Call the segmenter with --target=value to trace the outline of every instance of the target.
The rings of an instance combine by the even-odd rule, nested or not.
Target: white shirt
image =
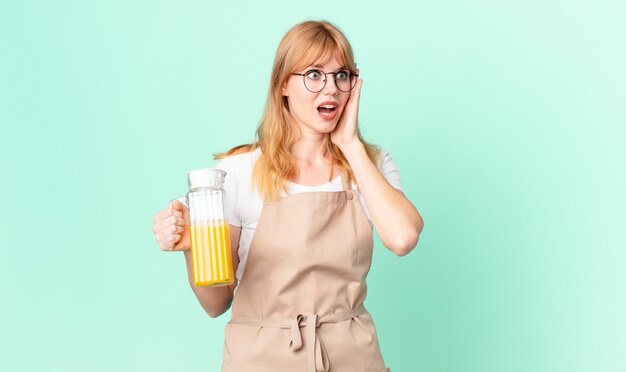
[[[238,251],[239,259],[239,264],[236,276],[239,281],[242,277],[252,239],[260,217],[264,201],[253,186],[251,178],[254,164],[261,154],[261,148],[252,151],[227,157],[220,160],[215,167],[223,170],[227,173],[225,178],[224,187],[226,194],[227,213],[230,225],[241,227],[241,234]],[[378,161],[377,167],[392,187],[402,191],[399,173],[390,155],[385,151],[381,151]],[[335,192],[342,191],[341,177],[339,176],[332,180],[319,186],[309,186],[288,182],[288,194],[306,192]],[[370,223],[371,219],[362,196],[359,193],[359,200]],[[356,189],[356,185],[352,182],[352,189]]]

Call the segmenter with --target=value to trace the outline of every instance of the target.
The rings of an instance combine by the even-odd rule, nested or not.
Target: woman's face
[[[282,95],[287,97],[289,104],[290,111],[297,120],[303,135],[311,135],[328,134],[335,128],[351,92],[344,92],[338,89],[334,78],[337,75],[327,75],[326,79],[326,83],[323,89],[317,93],[313,93],[305,86],[303,76],[297,75],[291,75],[282,91]],[[323,64],[318,64],[310,66],[296,73],[304,74],[312,69],[320,70],[326,73],[334,73],[342,69],[343,65],[334,58]],[[323,79],[323,75],[318,78]]]

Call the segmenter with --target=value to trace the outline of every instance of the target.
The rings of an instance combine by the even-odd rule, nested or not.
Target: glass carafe
[[[186,203],[189,209],[190,223],[190,238],[194,281],[196,286],[223,286],[232,284],[234,280],[230,243],[229,226],[226,212],[225,195],[223,185],[226,174],[224,170],[207,168],[188,171],[189,192],[186,196]]]

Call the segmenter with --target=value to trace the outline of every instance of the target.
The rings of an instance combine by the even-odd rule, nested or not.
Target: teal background
[[[2,168],[0,234],[0,371],[219,371],[224,326],[230,314],[214,320],[206,316],[188,286],[181,254],[160,252],[151,231],[153,214],[186,191],[186,170],[214,165],[211,154],[251,140],[264,104],[273,55],[282,35],[294,24],[307,19],[327,18],[342,28],[353,45],[364,81],[359,120],[365,138],[389,150],[401,171],[405,192],[424,216],[426,227],[414,252],[398,259],[377,241],[366,304],[376,320],[385,361],[395,371],[626,371],[626,292],[624,218],[626,182],[626,4],[622,1],[478,1],[466,2],[300,2],[116,1],[3,1],[0,7],[0,160]]]

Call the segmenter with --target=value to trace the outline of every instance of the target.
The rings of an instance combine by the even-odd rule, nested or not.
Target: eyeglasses
[[[294,75],[302,76],[306,89],[313,93],[317,93],[323,90],[327,82],[327,75],[333,75],[335,84],[340,91],[345,92],[351,91],[355,86],[359,75],[350,70],[342,70],[335,72],[326,73],[317,69],[312,69],[302,73],[291,73]]]

